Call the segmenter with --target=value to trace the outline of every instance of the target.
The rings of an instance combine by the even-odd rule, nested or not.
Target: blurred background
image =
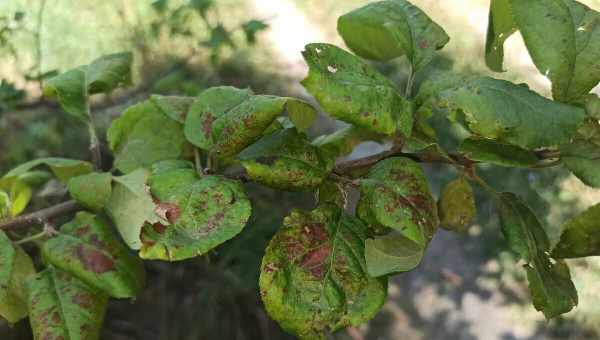
[[[94,99],[93,116],[102,131],[129,105],[147,98],[152,93],[194,96],[207,87],[223,84],[251,88],[256,92],[309,98],[298,83],[308,72],[299,52],[307,42],[328,42],[344,46],[336,31],[337,16],[369,2],[362,0],[101,0],[0,0],[0,174],[26,160],[48,156],[88,158],[86,128],[62,112],[56,104],[42,99],[40,87],[44,79],[110,52],[134,51],[134,87]],[[366,325],[334,334],[335,339],[485,340],[566,339],[600,339],[600,259],[570,260],[573,280],[579,292],[579,306],[573,311],[549,322],[532,307],[523,270],[504,242],[489,197],[478,191],[478,219],[467,235],[438,231],[428,249],[428,254],[419,268],[391,279],[388,301],[376,318]],[[129,340],[135,339],[184,340],[224,339],[290,339],[265,313],[258,295],[257,282],[260,259],[267,243],[291,208],[315,206],[311,194],[277,192],[251,184],[247,185],[254,207],[253,219],[240,236],[218,248],[208,256],[173,264],[147,261],[148,289],[134,301],[111,301],[101,339]],[[489,0],[412,0],[445,29],[452,38],[433,66],[465,73],[480,73],[524,83],[544,95],[549,95],[549,82],[537,72],[518,33],[506,41],[505,73],[493,73],[484,66],[483,56]],[[498,189],[521,193],[544,222],[550,236],[555,242],[562,222],[600,200],[600,192],[587,188],[561,167],[537,172],[493,167],[481,169],[481,176]],[[432,120],[447,149],[452,150],[465,132],[437,115]],[[65,190],[51,183],[38,189],[32,209],[64,200]],[[441,166],[426,166],[434,195],[457,174],[452,169]],[[0,321],[0,340],[30,339],[27,320],[11,326]],[[406,80],[404,60],[374,65],[401,87]],[[338,124],[323,116],[311,133],[315,135],[333,131]],[[365,142],[349,157],[361,157],[381,150],[381,145]],[[600,0],[579,0],[599,11]]]

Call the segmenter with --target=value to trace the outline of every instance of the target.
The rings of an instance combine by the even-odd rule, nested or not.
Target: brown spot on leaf
[[[162,202],[158,203],[155,209],[155,213],[159,216],[167,220],[171,223],[175,223],[176,221],[179,217],[181,213],[181,212],[180,208],[176,205],[172,203],[167,203]]]
[[[419,47],[422,49],[427,49],[429,45],[429,43],[425,40],[421,40],[419,43]]]
[[[155,232],[160,233],[158,234],[163,234],[167,228],[168,227],[163,224],[159,222],[155,223],[152,226]]]
[[[322,278],[326,271],[327,267],[326,261],[329,256],[331,252],[331,248],[326,243],[318,248],[310,251],[304,255],[300,264],[301,267],[308,271],[314,276],[318,278]]]
[[[97,274],[101,274],[109,271],[114,270],[115,264],[114,260],[109,257],[102,252],[91,248],[87,248],[83,245],[79,245],[76,249],[76,255],[79,259],[83,265],[85,269],[93,272]]]
[[[212,131],[212,125],[215,120],[215,118],[212,113],[208,112],[205,112],[203,116],[202,127],[202,132],[206,135],[210,135]]]
[[[94,302],[91,296],[88,295],[84,293],[79,292],[74,295],[72,299],[73,303],[74,303],[84,309],[89,309],[93,307],[94,306]]]
[[[89,225],[86,225],[86,226],[78,228],[75,231],[75,235],[80,238],[86,235],[90,232],[90,228],[91,229]]]

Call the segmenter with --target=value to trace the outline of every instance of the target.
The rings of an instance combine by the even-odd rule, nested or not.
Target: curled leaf
[[[539,159],[534,152],[522,148],[518,146],[489,139],[475,137],[471,137],[464,140],[461,144],[458,151],[471,160],[503,166],[512,167],[520,167],[527,168],[538,163]]]
[[[461,232],[466,232],[471,224],[476,214],[476,208],[474,194],[470,185],[462,176],[452,181],[445,186],[441,193],[438,205],[441,226],[449,230]]]

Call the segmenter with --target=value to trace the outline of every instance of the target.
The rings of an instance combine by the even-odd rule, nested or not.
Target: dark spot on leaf
[[[303,256],[300,266],[306,270],[308,270],[311,274],[317,278],[323,278],[323,276],[326,272],[327,268],[327,259],[331,253],[331,249],[328,244],[324,244],[318,248],[310,251]]]
[[[87,225],[86,226],[78,228],[75,231],[75,235],[80,238],[84,236],[90,232],[90,227],[91,226]]]
[[[90,296],[84,293],[78,292],[73,297],[72,302],[84,309],[89,309],[93,307],[94,306],[94,302]]]
[[[215,120],[215,118],[212,113],[208,112],[207,112],[203,114],[202,128],[202,132],[206,135],[210,135],[212,131],[212,125]]]
[[[429,43],[425,40],[423,40],[419,42],[419,47],[422,49],[427,49],[429,45]]]
[[[158,234],[163,234],[167,228],[168,227],[163,224],[159,222],[155,223],[152,226],[155,232],[160,233]]]
[[[76,254],[79,259],[83,265],[85,269],[93,272],[97,274],[101,274],[109,271],[114,270],[115,264],[114,260],[109,257],[103,253],[95,249],[86,248],[84,245],[80,245],[76,249]]]

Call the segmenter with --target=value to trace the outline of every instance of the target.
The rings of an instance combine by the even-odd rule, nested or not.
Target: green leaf
[[[51,266],[27,282],[29,317],[34,340],[53,339],[86,340],[96,340],[100,338],[100,332],[108,300],[106,295],[97,291],[78,279]]]
[[[21,176],[13,176],[9,177],[4,177],[0,179],[0,192],[3,192],[3,209],[6,209],[8,213],[6,216],[14,217],[18,215],[27,207],[32,195],[31,187],[21,180]],[[0,214],[0,219],[1,219],[4,214]]]
[[[553,260],[549,257],[550,245],[547,235],[538,219],[528,206],[517,196],[511,193],[501,193],[498,198],[498,207],[503,234],[507,240],[510,248],[517,253],[527,263],[526,267],[529,286],[535,308],[543,312],[547,319],[570,311],[577,303],[577,293],[571,280],[568,267],[565,263]]]
[[[563,102],[579,102],[600,80],[600,14],[575,0],[511,0],[514,17],[529,52],[539,71],[551,80],[554,99]]]
[[[150,174],[148,170],[142,168],[134,171],[127,175],[113,178],[115,184],[112,191],[111,197],[106,206],[106,212],[111,218],[126,244],[131,248],[136,250],[141,248],[142,244],[140,237],[141,231],[145,223],[166,223],[166,220],[160,218],[155,212],[156,205],[153,201],[147,182]]]
[[[398,131],[407,136],[410,135],[413,122],[409,102],[402,98],[393,84],[385,77],[357,57],[333,45],[321,43],[308,44],[303,52],[303,56],[309,67],[309,74],[301,83],[311,95],[315,97],[324,110],[336,118],[373,132],[390,135]]]
[[[287,104],[288,117],[299,131],[302,132],[306,130],[311,127],[317,117],[317,113],[316,109],[309,104],[303,101],[299,100],[289,100]]]
[[[32,276],[36,274],[31,258],[18,246],[14,246],[10,240],[3,231],[0,231],[0,316],[12,324],[26,317],[27,313],[26,295],[23,284]]]
[[[382,61],[387,61],[400,56],[406,56],[416,70],[420,69],[432,60],[436,50],[443,48],[450,39],[442,27],[433,22],[422,10],[407,1],[401,0],[386,0],[372,3],[354,10],[339,17],[337,27],[339,33],[349,48],[358,55],[364,58]]]
[[[590,119],[585,122],[571,142],[567,144],[560,146],[561,159],[567,168],[585,184],[592,187],[600,188],[600,153],[600,123],[596,120]]]
[[[243,229],[251,214],[251,208],[250,203],[240,183],[217,176],[205,176],[199,179],[193,169],[183,168],[169,168],[171,169],[155,170],[150,179],[151,191],[157,205],[156,212],[169,222],[167,223],[146,224],[142,231],[142,240],[143,244],[139,256],[145,259],[156,259],[172,261],[182,260],[203,254],[235,236]]]
[[[361,196],[357,208],[357,215],[375,231],[379,233],[386,233],[390,229],[398,231],[401,235],[412,241],[420,247],[420,252],[412,253],[422,255],[427,245],[432,238],[439,223],[435,201],[431,194],[423,172],[419,165],[410,159],[398,157],[392,157],[384,160],[376,164],[369,172],[366,178],[361,181]],[[387,269],[383,267],[384,263],[378,263],[376,268],[369,267],[369,272],[383,274],[396,272],[400,268],[411,269],[415,267],[407,266],[397,252],[387,253],[388,260],[395,257],[400,261],[395,265],[386,261]],[[375,264],[383,251],[391,249],[388,247],[382,247],[382,241],[376,241],[373,245],[378,244],[378,252],[370,252],[366,255],[378,255],[373,259],[367,259],[367,265]],[[405,248],[406,244],[397,239],[393,241]],[[419,263],[420,260],[412,259],[413,263]]]
[[[347,126],[338,130],[331,134],[327,135],[323,135],[313,140],[312,144],[321,148],[327,150],[337,157],[350,154],[358,144],[367,141],[383,142],[384,136],[365,129],[362,129],[352,125]]]
[[[585,211],[564,224],[562,228],[562,233],[559,241],[552,251],[552,256],[556,258],[573,258],[591,256],[600,256],[600,203],[589,208]]]
[[[248,175],[252,180],[282,190],[305,190],[319,186],[332,170],[334,165],[334,158],[332,154],[311,144],[305,135],[294,129],[284,129],[264,137],[257,142],[241,152],[238,156]]]
[[[107,55],[94,60],[91,64],[78,67],[50,79],[45,82],[43,90],[45,96],[52,98],[57,99],[65,111],[83,120],[89,120],[88,96],[97,93],[107,93],[119,87],[131,84],[131,75],[132,53],[117,53],[115,54]]]
[[[369,275],[377,277],[393,273],[405,272],[413,269],[419,265],[424,254],[424,248],[412,240],[402,235],[392,233],[387,235],[377,237],[365,240],[365,257]]]
[[[114,233],[109,224],[101,218],[86,212],[79,212],[72,221],[62,226],[59,235],[48,240],[42,245],[42,252],[45,259],[54,266],[80,279],[90,286],[100,290],[115,298],[133,298],[143,289],[145,281],[145,273],[143,263],[138,257],[133,255]]]
[[[270,27],[266,23],[260,20],[250,20],[241,25],[246,37],[246,41],[250,44],[254,44],[256,41],[256,34],[261,31],[268,29]]]
[[[538,163],[539,160],[535,153],[517,146],[485,138],[471,137],[464,140],[461,144],[458,151],[471,160],[503,166],[510,167],[516,167],[527,168]]]
[[[52,157],[44,158],[37,159],[21,164],[7,173],[3,178],[17,177],[18,176],[24,175],[32,169],[42,165],[47,165],[57,178],[63,183],[67,183],[70,178],[92,172],[93,168],[92,164],[86,161],[71,159]]]
[[[206,13],[214,4],[216,2],[213,0],[190,0],[190,4],[193,8],[197,10],[202,14]]]
[[[283,111],[289,98],[261,95],[253,95],[251,91],[239,89],[232,87],[223,86],[209,89],[200,94],[192,105],[185,121],[185,136],[191,143],[204,150],[217,153],[224,157],[233,156],[260,138],[264,132]]]
[[[600,120],[600,98],[598,95],[594,94],[588,94],[585,98],[585,104],[586,114],[590,117],[595,119]]]
[[[504,47],[504,43],[517,29],[516,24],[513,19],[511,4],[511,0],[491,0],[490,5],[485,51],[485,60],[488,67],[494,71],[499,72],[503,72]]]
[[[526,86],[513,84],[507,81],[485,77],[476,77],[464,82],[459,86],[443,91],[439,95],[438,105],[463,112],[467,128],[476,135],[516,145],[527,149],[559,145],[568,141],[574,134],[583,121],[586,112],[580,108],[549,100],[528,89]],[[456,120],[455,114],[451,114],[450,118]]]
[[[68,183],[68,189],[71,197],[77,201],[86,208],[95,211],[99,211],[109,202],[112,192],[112,175],[109,173],[92,173],[84,175],[71,178]]]
[[[357,326],[373,317],[381,308],[386,297],[387,279],[374,279],[368,275],[364,259],[364,243],[368,234],[368,228],[359,220],[346,214],[339,208],[329,203],[309,212],[294,210],[284,220],[284,225],[275,235],[270,242],[263,257],[259,282],[262,300],[268,313],[285,330],[302,339],[325,339],[327,332],[350,326]]]
[[[173,119],[183,124],[184,122],[190,107],[195,99],[192,97],[174,96],[152,95],[149,100],[156,105],[164,114]]]
[[[0,221],[11,217],[12,216],[11,211],[11,203],[10,196],[5,192],[1,190],[0,191]]]
[[[114,120],[107,132],[107,138],[109,145],[115,156],[114,166],[123,172],[128,173],[140,167],[147,167],[159,161],[182,157],[187,145],[181,124],[170,118],[157,106],[151,101],[145,101],[128,108],[118,119]]]
[[[474,219],[476,214],[476,206],[474,194],[471,186],[462,176],[447,184],[441,192],[438,205],[441,226],[451,231],[466,232]]]

